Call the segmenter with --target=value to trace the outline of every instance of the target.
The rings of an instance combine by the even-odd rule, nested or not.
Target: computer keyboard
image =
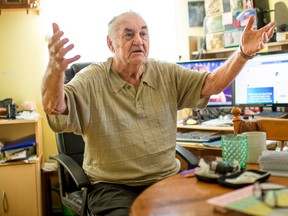
[[[204,131],[200,130],[202,131],[195,131],[187,132],[181,133],[183,132],[177,132],[176,137],[176,141],[189,142],[210,142],[212,141],[221,139],[221,134],[220,134],[216,132]]]

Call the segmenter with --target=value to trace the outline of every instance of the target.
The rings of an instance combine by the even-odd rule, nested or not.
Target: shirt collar
[[[116,72],[112,71],[111,67],[112,65],[112,57],[110,57],[107,61],[107,71],[110,83],[112,88],[115,93],[117,93],[128,83],[122,79]],[[154,89],[157,89],[157,77],[156,73],[152,69],[151,63],[148,60],[147,63],[145,65],[145,70],[143,74],[141,82],[144,84],[146,84]]]

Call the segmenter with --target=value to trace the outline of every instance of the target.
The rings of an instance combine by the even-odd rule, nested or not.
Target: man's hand
[[[265,26],[258,30],[254,30],[253,27],[256,18],[253,14],[252,16],[250,16],[247,24],[243,32],[241,39],[241,43],[240,45],[244,54],[248,56],[252,56],[256,54],[259,51],[264,48],[264,45],[270,40],[274,33],[274,22],[271,22]]]
[[[74,57],[70,58],[65,58],[65,55],[74,48],[74,44],[69,44],[69,45],[65,47],[65,45],[69,42],[68,38],[61,39],[61,38],[64,34],[62,30],[61,32],[58,24],[54,23],[52,24],[53,30],[53,35],[50,40],[48,45],[50,61],[48,67],[54,72],[64,72],[67,68],[69,64],[74,62],[78,60],[80,57],[80,55],[75,55]]]

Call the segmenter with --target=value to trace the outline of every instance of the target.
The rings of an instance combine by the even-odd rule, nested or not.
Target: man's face
[[[127,15],[120,18],[118,22],[117,31],[112,39],[112,43],[115,51],[115,58],[125,64],[142,64],[146,62],[148,57],[149,49],[149,37],[148,30],[147,26],[145,22],[141,17],[131,15]]]

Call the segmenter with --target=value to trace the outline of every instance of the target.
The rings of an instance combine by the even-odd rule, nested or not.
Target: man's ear
[[[113,46],[112,41],[108,35],[107,37],[107,44],[110,50],[110,51],[114,53],[115,51],[114,47]]]

